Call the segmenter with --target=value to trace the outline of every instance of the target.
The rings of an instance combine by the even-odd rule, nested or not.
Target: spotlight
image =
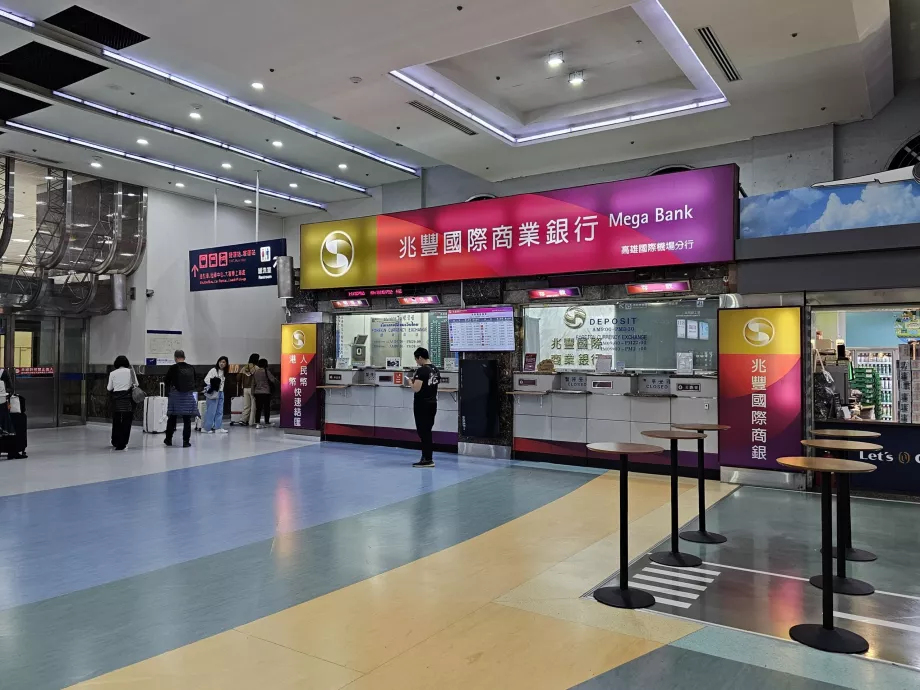
[[[144,146],[148,145],[149,141],[143,138],[139,138],[136,143],[140,145]]]
[[[577,71],[569,74],[568,80],[570,85],[575,86],[581,85],[584,81],[584,71]]]
[[[232,164],[228,162],[223,162],[221,165],[221,167],[228,170],[232,168]]]
[[[274,140],[276,141],[272,141],[272,145],[276,148],[280,148],[283,146],[283,142],[279,140]]]
[[[178,182],[174,185],[178,188],[184,188],[185,186],[185,184],[180,182]]]
[[[260,82],[253,82],[251,85],[252,88],[258,91],[260,91],[264,89],[264,85]]]
[[[202,117],[200,113],[196,111],[194,111],[189,114],[189,118],[196,120],[201,120]]]
[[[561,66],[564,62],[564,56],[562,51],[557,51],[549,54],[547,61],[547,65],[552,68],[556,68]]]
[[[349,167],[348,166],[346,163],[340,163],[338,166],[339,169],[344,171],[345,170]]]

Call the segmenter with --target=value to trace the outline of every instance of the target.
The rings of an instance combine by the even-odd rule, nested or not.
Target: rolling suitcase
[[[19,396],[19,412],[11,413],[11,420],[15,434],[14,436],[6,436],[0,437],[0,453],[6,453],[10,459],[28,457],[25,452],[27,447],[27,420],[25,402],[25,398]]]
[[[207,405],[207,399],[202,399],[197,402],[198,410],[198,415],[195,421],[195,431],[201,431],[203,427],[203,423],[206,415]]]
[[[167,421],[168,399],[165,395],[165,384],[160,383],[160,396],[147,396],[144,400],[144,406],[143,429],[144,433],[165,433],[166,429]]]
[[[236,397],[231,398],[230,405],[230,425],[238,425],[242,420],[242,414],[244,407],[244,399],[241,395]],[[248,422],[248,419],[244,421]]]

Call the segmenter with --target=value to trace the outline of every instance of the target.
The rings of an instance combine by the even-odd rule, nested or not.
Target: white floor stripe
[[[808,582],[809,578],[800,577],[752,569],[709,562],[703,562],[712,566],[734,570],[778,577],[795,580],[806,582]]]
[[[655,582],[671,586],[682,587],[689,589],[700,591],[705,591],[707,587],[686,582],[662,578],[640,573],[633,576],[634,578],[652,582]]]
[[[699,598],[699,594],[696,594],[669,589],[655,585],[650,585],[646,583],[629,580],[628,586],[646,590],[653,592],[658,592],[675,596],[694,600]]]
[[[697,567],[683,567],[664,565],[665,564],[654,563],[654,567],[659,567],[671,569],[682,572],[716,576],[720,575],[721,573],[717,571],[708,570]],[[718,564],[710,564],[713,565],[720,565]]]
[[[834,611],[834,616],[837,617],[869,624],[893,628],[913,632],[920,633],[920,627],[885,620],[870,618],[842,612]]]
[[[655,596],[655,604],[662,604],[686,609],[692,605],[690,603],[682,602]]]
[[[642,569],[645,572],[653,573],[699,582],[712,583],[715,579],[694,575],[688,574],[674,570],[661,570],[656,567],[646,567]]]

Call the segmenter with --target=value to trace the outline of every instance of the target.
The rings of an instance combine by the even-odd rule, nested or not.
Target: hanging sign
[[[276,257],[286,255],[286,239],[275,239],[261,242],[241,244],[193,250],[189,252],[190,270],[190,292],[248,287],[278,285]]]
[[[798,307],[776,308],[729,309],[719,311],[719,422],[732,427],[720,433],[720,461],[722,465],[779,470],[777,457],[802,455],[802,405],[801,312]]]

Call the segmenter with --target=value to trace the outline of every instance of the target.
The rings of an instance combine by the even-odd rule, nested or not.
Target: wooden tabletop
[[[604,442],[600,443],[592,443],[587,445],[588,449],[599,453],[620,454],[642,454],[661,453],[664,449],[658,446],[647,444],[612,442]]]
[[[803,446],[826,450],[849,451],[873,451],[882,450],[883,446],[878,444],[859,441],[851,441],[843,439],[806,439],[801,441]]]
[[[880,432],[852,429],[815,429],[812,433],[816,436],[857,439],[855,438],[876,438],[881,436]]]
[[[731,427],[727,425],[699,423],[697,424],[687,423],[689,424],[672,424],[671,426],[676,429],[696,431],[700,432],[707,431],[716,431],[729,430]]]
[[[869,463],[836,458],[808,457],[795,456],[797,457],[783,457],[776,459],[779,464],[793,469],[819,471],[818,472],[854,473],[868,473],[876,470],[876,466]]]
[[[682,430],[650,430],[648,431],[643,431],[641,435],[651,438],[674,440],[697,440],[706,438],[705,434]]]

